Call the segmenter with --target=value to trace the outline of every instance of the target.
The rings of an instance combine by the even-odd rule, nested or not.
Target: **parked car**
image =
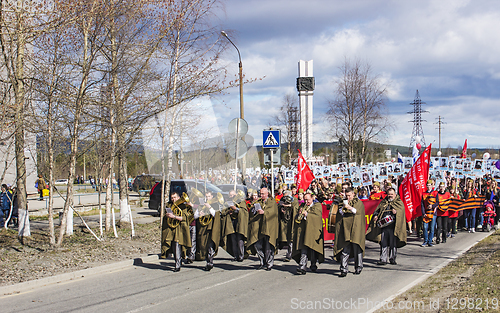
[[[56,180],[55,180],[54,184],[57,185],[67,185],[68,183],[68,179],[58,179]]]
[[[160,174],[143,174],[135,177],[132,183],[132,187],[131,190],[136,192],[140,192],[142,190],[151,190],[152,188],[157,182],[162,180],[163,176]]]
[[[176,179],[171,181],[170,188],[168,195],[169,199],[172,192],[177,192],[180,196],[184,192],[189,195],[190,195],[192,189],[194,188],[198,190],[203,193],[207,190],[211,191],[214,194],[219,193],[217,192],[223,193],[221,189],[214,185],[210,183],[203,180],[185,179]],[[161,204],[161,191],[162,181],[159,181],[151,188],[149,201],[148,206],[149,209],[155,210],[160,214]]]

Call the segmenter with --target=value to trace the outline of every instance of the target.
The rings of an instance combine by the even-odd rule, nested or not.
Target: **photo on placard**
[[[444,180],[443,173],[443,171],[437,170],[435,170],[434,173],[437,180]]]
[[[379,169],[379,176],[387,176],[387,167],[385,166],[380,166]]]
[[[388,164],[387,167],[387,174],[390,175],[394,173],[394,164],[390,163],[392,164]]]
[[[344,176],[348,175],[348,167],[346,162],[342,162],[338,164],[338,168],[339,174],[340,176]]]
[[[288,184],[292,184],[294,183],[294,179],[293,172],[292,170],[288,170],[286,171],[285,172],[285,183]]]
[[[486,168],[484,169],[488,172],[490,172],[492,169],[492,167],[495,167],[496,160],[489,160],[485,162],[486,164]]]
[[[315,166],[314,169],[313,173],[316,179],[317,178],[322,178],[323,176],[323,171],[321,166]]]
[[[372,176],[370,172],[368,171],[361,173],[362,181],[363,186],[368,186],[372,185]]]
[[[325,178],[329,178],[331,176],[330,171],[331,173],[331,169],[330,166],[324,166],[323,169],[323,177]]]
[[[463,172],[466,173],[470,173],[472,169],[472,166],[471,161],[467,160],[463,162]]]
[[[350,167],[349,170],[349,175],[352,177],[356,176],[355,175],[359,176],[359,169],[356,165],[355,167]]]
[[[440,169],[443,170],[448,170],[448,158],[446,157],[441,157],[440,160]]]
[[[405,171],[409,171],[411,168],[413,164],[412,163],[413,161],[411,157],[404,157],[403,159],[404,163],[404,167]]]
[[[451,157],[448,161],[448,168],[449,170],[453,170],[454,168],[455,163],[455,159],[451,159]]]
[[[402,171],[402,167],[403,163],[395,163],[394,166],[394,174],[399,174],[397,175],[401,174]]]
[[[461,159],[455,159],[455,165],[454,167],[456,171],[461,172],[463,171],[463,161],[465,160]]]
[[[496,167],[494,168],[492,168],[491,174],[493,178],[494,179],[498,182],[500,183],[500,170],[496,169]]]
[[[440,158],[438,157],[432,157],[431,160],[432,168],[435,170],[440,170]]]
[[[481,159],[475,159],[474,162],[474,170],[482,170],[483,168],[483,160]]]
[[[351,180],[353,184],[354,187],[358,187],[362,185],[361,184],[360,173],[358,169],[357,171],[353,172],[351,172]]]

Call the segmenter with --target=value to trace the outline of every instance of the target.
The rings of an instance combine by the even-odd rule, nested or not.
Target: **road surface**
[[[184,266],[180,272],[173,273],[173,259],[161,260],[150,257],[146,262],[75,279],[16,293],[14,285],[11,290],[12,295],[0,295],[0,307],[2,312],[208,312],[290,312],[315,309],[316,311],[367,312],[386,299],[450,261],[487,235],[480,232],[472,234],[461,232],[447,243],[425,248],[419,246],[420,242],[412,236],[406,247],[398,250],[397,265],[377,266],[379,249],[377,244],[367,242],[363,273],[359,275],[352,275],[354,269],[351,261],[348,277],[338,278],[339,266],[332,258],[332,248],[325,245],[326,260],[315,273],[309,272],[303,276],[295,275],[296,265],[294,261],[287,263],[282,262],[284,254],[283,250],[277,255],[275,265],[270,272],[255,269],[258,264],[257,258],[253,257],[241,263],[231,261],[230,256],[220,249],[215,261],[215,268],[210,272],[203,271],[204,261]]]

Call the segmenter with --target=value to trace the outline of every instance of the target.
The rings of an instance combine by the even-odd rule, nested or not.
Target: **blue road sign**
[[[264,130],[263,133],[263,148],[279,148],[280,146],[280,130]]]

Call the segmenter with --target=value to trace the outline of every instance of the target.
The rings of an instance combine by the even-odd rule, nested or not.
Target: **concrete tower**
[[[302,154],[306,158],[312,157],[313,151],[313,133],[312,135],[313,127],[313,92],[315,84],[313,74],[313,60],[307,61],[299,60],[298,67],[299,76],[297,79],[297,89],[299,94],[300,116],[300,127],[301,149]]]

